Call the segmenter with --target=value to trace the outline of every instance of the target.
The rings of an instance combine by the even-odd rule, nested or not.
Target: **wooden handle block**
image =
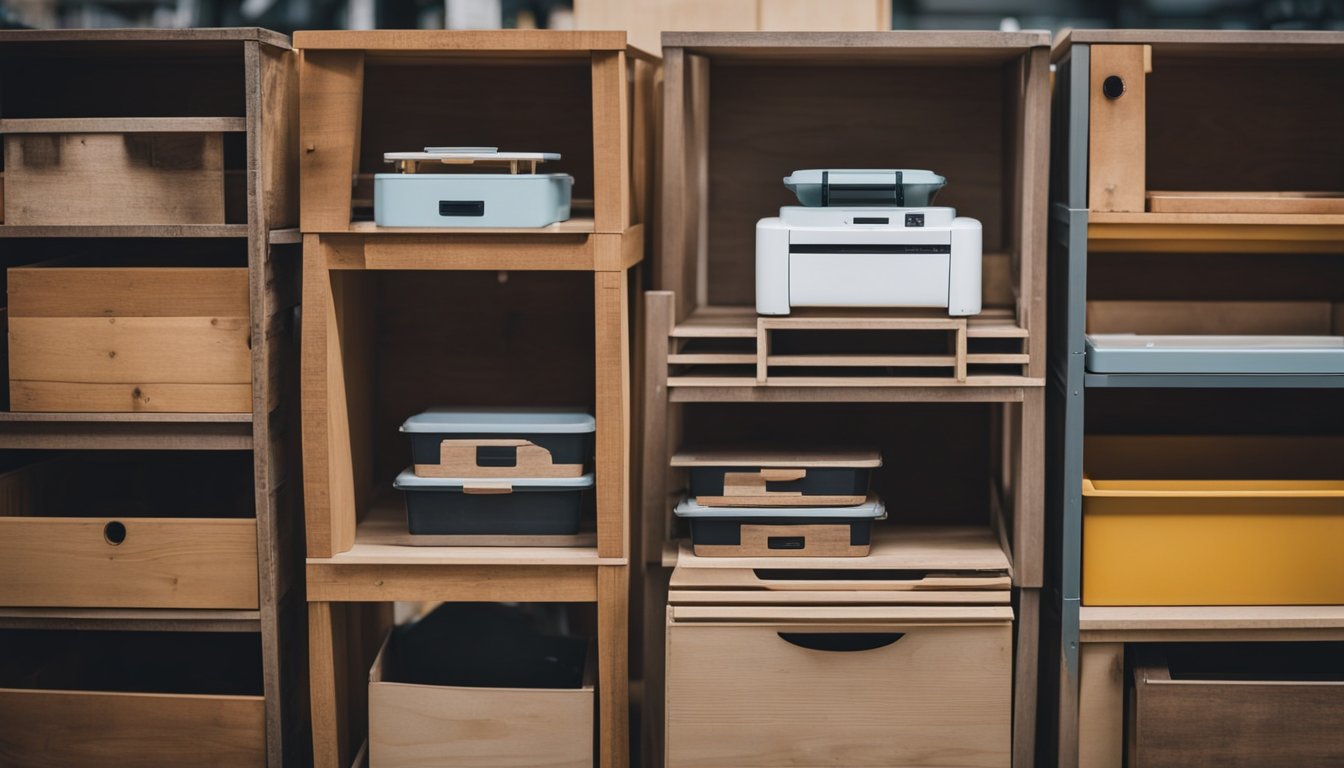
[[[789,482],[803,479],[807,473],[806,469],[765,468],[755,472],[725,472],[723,482],[723,495],[727,497],[742,496],[775,496],[798,497],[803,495],[801,491],[767,491],[767,482]]]
[[[699,556],[770,557],[861,557],[868,554],[870,546],[850,544],[850,526],[846,524],[824,525],[756,525],[749,524],[741,526],[739,544],[694,545],[695,553]],[[777,546],[784,539],[791,540],[791,546]],[[777,547],[771,548],[772,539],[776,541]]]
[[[511,483],[491,482],[484,482],[480,483],[469,483],[463,485],[463,493],[475,495],[498,495],[511,494],[513,490]]]
[[[577,477],[583,473],[583,464],[554,464],[551,451],[524,439],[512,438],[469,438],[465,439],[446,439],[441,441],[439,464],[415,464],[415,473],[420,477],[487,478],[512,477]],[[478,448],[512,448],[516,450],[516,462],[510,466],[482,466],[478,464]]]

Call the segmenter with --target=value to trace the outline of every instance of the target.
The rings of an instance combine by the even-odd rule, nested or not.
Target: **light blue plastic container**
[[[564,173],[541,174],[519,174],[487,173],[481,174],[384,173],[375,175],[374,192],[375,224],[386,227],[451,227],[468,228],[491,227],[530,228],[544,227],[570,218],[573,177]]]

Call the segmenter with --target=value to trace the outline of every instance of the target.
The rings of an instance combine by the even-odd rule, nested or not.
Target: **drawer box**
[[[9,655],[0,688],[0,764],[17,768],[102,768],[119,764],[139,768],[261,768],[266,765],[265,701],[261,693],[260,643],[250,634],[172,633],[148,640],[149,633],[79,632],[83,639],[73,643],[55,633],[38,633],[38,638],[22,639],[9,632],[1,642]],[[31,653],[20,650],[38,639],[52,648]],[[159,678],[167,670],[172,677],[146,684],[151,667]],[[224,683],[197,680],[203,676],[219,677]],[[113,689],[116,683],[125,683],[125,689]]]
[[[1012,610],[1007,606],[761,606],[670,606],[667,643],[666,764],[671,768],[809,765],[898,766],[947,765],[1006,768],[1011,762],[1012,656]]]
[[[8,270],[10,410],[17,411],[104,412],[251,412],[252,404],[248,279],[246,268],[208,267],[152,267],[96,268],[47,262]]]
[[[1130,765],[1146,768],[1221,768],[1231,766],[1290,766],[1304,768],[1344,765],[1344,659],[1344,646],[1325,643],[1286,643],[1281,645],[1140,647],[1134,661],[1131,701]]]
[[[1337,542],[1344,540],[1344,439],[1335,437],[1233,436],[1089,436],[1084,450],[1082,600],[1084,605],[1177,605],[1344,604],[1344,569],[1339,566]]]
[[[394,661],[389,642],[385,642],[371,669],[369,685],[369,763],[384,768],[438,768],[444,765],[557,768],[592,768],[594,752],[595,659],[590,655],[585,669],[584,684],[578,689],[508,688],[420,685],[388,681],[389,670]]]
[[[59,462],[45,462],[0,474],[0,605],[17,607],[257,609],[259,605],[256,520],[251,517],[190,517],[194,500],[184,497],[181,517],[147,517],[128,503],[123,514],[98,516],[110,501],[53,500],[52,486],[79,483],[80,474]],[[72,508],[87,503],[86,512]],[[102,483],[102,477],[85,482]]]
[[[58,133],[8,133],[3,137],[5,164],[4,221],[6,225],[177,225],[225,223],[224,141],[222,132],[177,133],[157,132]]]
[[[864,503],[868,490],[871,471],[883,463],[877,450],[828,451],[824,450],[796,451],[680,451],[671,460],[671,467],[687,469],[690,480],[690,494],[700,504],[706,506],[854,506]]]
[[[408,467],[394,481],[394,488],[405,493],[408,529],[411,535],[450,536],[572,536],[579,533],[586,501],[594,485],[594,476],[590,473],[574,478],[502,478],[490,479],[421,477]]]

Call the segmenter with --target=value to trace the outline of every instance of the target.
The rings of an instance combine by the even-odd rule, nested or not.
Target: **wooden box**
[[[243,118],[131,118],[100,120],[65,119],[0,121],[4,144],[6,193],[4,197],[5,225],[126,225],[225,224],[224,129],[243,130]]]
[[[594,763],[594,717],[596,660],[590,655],[585,673],[585,685],[577,689],[516,689],[418,685],[386,681],[390,644],[385,641],[371,668],[369,682],[369,762],[382,768],[436,768],[445,765],[557,768],[591,768]]]
[[[60,460],[28,465],[0,475],[0,606],[107,608],[258,609],[257,521],[247,512],[251,501],[244,483],[237,499],[205,498],[223,496],[229,481],[219,482],[218,477],[246,476],[246,465],[231,473],[223,464],[201,462],[189,476],[163,480],[169,493],[183,496],[175,517],[160,516],[166,503],[126,488],[158,481],[124,463],[90,463]],[[149,454],[145,464],[171,475],[183,464],[161,454]],[[207,504],[224,503],[228,517],[205,517]],[[131,479],[118,488],[114,477],[117,473]],[[192,484],[199,488],[194,496],[184,486]]]
[[[257,768],[266,765],[265,705],[260,680],[260,641],[250,633],[44,632],[7,632],[0,639],[7,652],[0,678],[0,764],[28,768],[90,768],[123,765],[139,768]]]
[[[1086,439],[1083,497],[1082,597],[1083,605],[1332,605],[1344,603],[1344,568],[1340,568],[1337,544],[1344,536],[1344,441],[1336,437],[1218,436],[1096,436]]]
[[[1344,728],[1344,648],[1337,643],[1287,643],[1216,648],[1205,646],[1141,647],[1134,660],[1130,707],[1129,765],[1147,768],[1219,768],[1227,766],[1290,766],[1300,768],[1344,765]]]
[[[93,412],[252,412],[252,397],[249,329],[248,270],[242,267],[110,267],[65,266],[58,261],[9,269],[9,349],[10,409],[16,411]]]

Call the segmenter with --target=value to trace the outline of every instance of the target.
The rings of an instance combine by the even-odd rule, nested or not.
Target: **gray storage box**
[[[406,495],[408,529],[411,535],[551,536],[576,535],[579,530],[588,495],[594,485],[594,475],[589,473],[573,478],[424,478],[409,468],[399,474],[393,485]]]
[[[928,170],[906,169],[808,169],[795,171],[783,180],[786,187],[793,191],[802,205],[810,207],[846,206],[925,207],[932,205],[935,195],[946,183],[945,177]]]
[[[490,407],[432,408],[407,419],[399,429],[410,436],[414,471],[420,477],[457,478],[573,478],[584,474],[593,455],[593,440],[596,424],[593,416],[580,409],[552,408],[521,409]]]
[[[688,498],[679,503],[673,512],[690,522],[694,554],[698,556],[748,557],[857,557],[866,556],[870,550],[872,521],[886,517],[885,506],[871,494],[863,505],[844,507],[708,507]]]
[[[758,450],[683,450],[672,457],[671,466],[688,470],[690,480],[690,494],[700,505],[716,507],[854,506],[863,503],[867,497],[871,471],[882,465],[881,454],[875,449],[822,449],[802,450],[780,449]]]
[[[1172,374],[1344,374],[1344,336],[1298,336],[1252,335],[1247,336],[1189,335],[1088,334],[1086,340],[1086,369],[1093,373]]]
[[[376,225],[390,227],[458,227],[481,228],[502,227],[533,228],[546,226],[569,219],[574,178],[564,173],[536,173],[537,163],[561,158],[557,153],[499,152],[493,148],[426,148],[425,152],[386,153],[384,159],[412,172],[420,162],[454,165],[507,165],[512,172],[480,173],[381,173],[374,176],[374,212]],[[531,168],[531,173],[517,173],[520,165]]]

